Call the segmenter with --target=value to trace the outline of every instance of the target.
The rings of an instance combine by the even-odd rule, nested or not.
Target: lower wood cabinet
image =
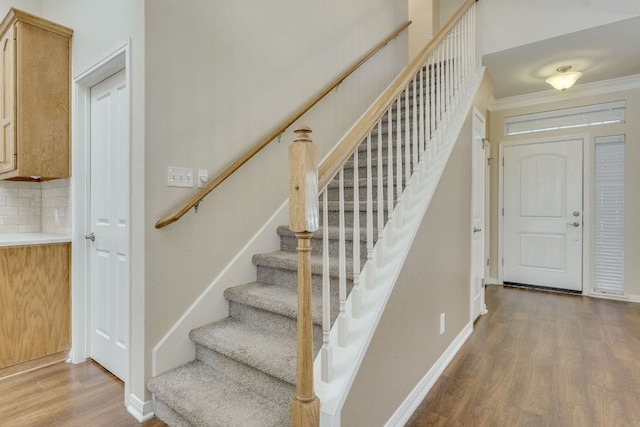
[[[70,348],[70,243],[9,247],[0,247],[0,377],[8,367],[24,365],[46,359],[66,351]]]

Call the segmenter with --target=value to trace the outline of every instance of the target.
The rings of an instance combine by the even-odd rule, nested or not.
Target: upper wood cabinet
[[[12,8],[0,25],[0,179],[30,179],[43,180],[70,177],[70,112],[71,42],[72,30],[22,11]]]

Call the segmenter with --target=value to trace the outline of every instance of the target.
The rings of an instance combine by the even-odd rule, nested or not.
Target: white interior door
[[[582,240],[583,222],[582,153],[583,139],[575,139],[518,145],[504,146],[504,223],[503,256],[504,260],[503,281],[508,282],[582,291]]]
[[[483,116],[475,109],[473,123],[472,160],[472,224],[471,271],[471,320],[475,319],[486,312],[486,308],[484,295],[485,263],[485,193],[486,171],[485,128],[485,121]]]
[[[91,239],[90,274],[91,281],[90,292],[90,354],[92,358],[122,380],[126,380],[128,365],[129,337],[129,114],[127,89],[124,70],[91,87],[91,182],[90,186],[91,220],[91,230],[87,237]]]

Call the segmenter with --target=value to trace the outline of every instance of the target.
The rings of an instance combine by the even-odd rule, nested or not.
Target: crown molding
[[[541,104],[557,102],[589,96],[599,95],[640,88],[640,74],[635,75],[575,86],[566,92],[561,92],[557,90],[550,90],[529,94],[497,99],[492,96],[489,102],[488,109],[494,111],[531,106]]]

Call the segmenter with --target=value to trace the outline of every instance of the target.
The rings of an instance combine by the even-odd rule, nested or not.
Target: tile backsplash
[[[0,234],[17,233],[28,233],[41,232],[65,235],[71,235],[70,179],[62,179],[44,182],[34,182],[0,181]]]

